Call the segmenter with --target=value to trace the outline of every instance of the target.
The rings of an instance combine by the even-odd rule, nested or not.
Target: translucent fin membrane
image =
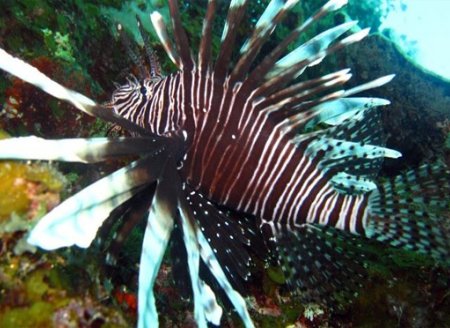
[[[368,237],[384,242],[396,247],[400,247],[430,255],[449,266],[450,262],[450,243],[449,238],[450,234],[449,227],[450,203],[448,199],[450,192],[450,170],[440,162],[434,164],[427,164],[415,169],[410,170],[381,184],[370,198],[370,208],[371,214],[367,222],[366,233]]]

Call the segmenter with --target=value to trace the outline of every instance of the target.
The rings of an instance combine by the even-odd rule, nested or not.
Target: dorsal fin
[[[281,41],[275,49],[268,55],[261,62],[251,73],[247,80],[252,84],[259,81],[271,70],[275,63],[283,54],[287,50],[288,46],[298,38],[310,25],[318,20],[328,13],[339,9],[346,4],[347,0],[331,0],[319,9],[314,15],[309,18],[302,24],[291,32],[285,39]],[[237,80],[242,79],[244,75],[248,73],[248,68],[240,67],[237,64],[232,76]]]
[[[273,68],[266,74],[266,78],[269,79],[283,72],[290,67],[327,49],[332,42],[356,25],[357,21],[351,21],[329,29],[317,35],[298,47],[276,62]],[[317,59],[313,64],[318,63]],[[297,76],[301,74],[302,69]]]
[[[278,93],[261,102],[257,108],[265,108],[266,112],[275,122],[280,124],[280,128],[284,134],[295,134],[304,131],[305,128],[310,128],[319,123],[324,122],[335,125],[350,117],[359,110],[366,110],[378,106],[388,105],[390,102],[384,99],[378,98],[354,97],[345,97],[371,88],[378,87],[390,81],[394,75],[385,76],[356,87],[346,90],[331,91],[324,95],[323,92],[341,85],[350,77],[345,69],[337,73],[329,74],[330,78],[318,79],[305,82],[293,85],[294,91],[299,92],[294,96],[283,99]],[[287,91],[280,91],[279,94],[292,92],[288,87]],[[304,90],[302,89],[306,86],[313,86]],[[267,110],[268,105],[273,109]],[[273,103],[278,99],[278,103]]]
[[[167,28],[162,16],[158,11],[153,11],[150,16],[152,23],[156,33],[162,44],[167,54],[173,63],[180,69],[182,68],[181,59],[174,47],[173,43],[169,37],[167,32]]]
[[[354,297],[357,290],[362,287],[363,283],[368,275],[364,267],[365,257],[364,246],[358,237],[331,227],[314,224],[303,224],[295,226],[291,229],[280,224],[271,222],[264,223],[261,228],[270,248],[277,257],[291,290],[299,296],[302,301],[309,302],[314,301],[315,303],[332,305],[336,307],[342,305],[343,300],[350,300]]]
[[[191,70],[193,67],[193,60],[188,40],[185,32],[181,22],[178,1],[176,0],[169,0],[169,6],[172,22],[174,32],[175,44],[180,55],[181,65],[181,70]]]
[[[304,113],[304,119],[308,118],[315,114],[312,112],[308,112],[307,109],[312,108],[325,99],[330,99],[329,96],[318,98],[319,96],[324,94],[341,86],[350,79],[351,74],[348,74],[348,70],[342,70],[342,71],[326,75],[326,76],[298,83],[284,89],[265,99],[254,108],[258,110],[264,109],[274,122],[280,122],[299,113]],[[345,93],[342,91],[338,94],[333,90],[329,95],[339,96]],[[268,106],[272,107],[268,112],[267,109]]]
[[[330,178],[330,183],[340,192],[355,194],[367,192],[376,188],[376,186],[373,180],[376,176],[381,166],[384,157],[397,158],[402,154],[394,150],[380,146],[384,144],[384,139],[378,111],[370,108],[362,108],[351,117],[345,120],[340,124],[327,129],[311,133],[305,152],[306,155],[318,160],[318,168]],[[299,144],[308,140],[306,134],[298,137],[298,140],[292,140]]]
[[[212,29],[212,25],[215,14],[216,4],[216,0],[209,0],[207,9],[203,24],[202,33],[199,49],[198,62],[199,70],[204,73],[208,68],[210,66],[211,56]]]
[[[233,82],[243,80],[253,62],[257,56],[261,47],[273,31],[276,26],[284,17],[290,8],[296,4],[299,0],[290,0],[286,2],[278,0],[272,0],[269,4],[259,20],[251,37],[246,41],[241,49],[242,56],[239,60],[231,74],[230,80]]]
[[[315,54],[285,69],[282,73],[263,83],[257,90],[255,94],[258,97],[270,95],[282,89],[294,79],[302,69],[304,69],[319,60],[351,44],[359,41],[368,35],[369,29],[364,29],[336,42],[332,45],[324,50],[322,50]],[[252,73],[247,82],[260,83],[268,71],[259,72],[264,75],[256,76]]]
[[[289,86],[266,98],[265,101],[258,105],[260,108],[266,104],[272,105],[277,103],[290,97],[297,96],[300,94],[305,94],[311,93],[311,90],[315,89],[313,88],[320,87],[321,91],[330,86],[337,86],[346,82],[351,78],[350,69],[344,69],[339,71],[322,76],[312,79],[300,82]]]
[[[117,24],[116,27],[118,33],[121,41],[126,50],[128,56],[132,61],[135,66],[138,70],[138,76],[141,81],[147,77],[148,77],[148,72],[144,69],[145,65],[143,65],[143,61],[141,57],[137,54],[133,48],[134,48],[125,32],[124,34],[123,28],[121,24]]]
[[[150,40],[149,39],[148,34],[144,29],[141,21],[138,15],[136,15],[137,23],[138,21],[138,26],[141,37],[143,40],[144,46],[146,53],[148,61],[148,63],[150,66],[150,77],[153,78],[160,78],[162,75],[161,67],[157,58],[150,44]]]
[[[366,236],[392,246],[420,252],[431,256],[446,266],[450,265],[450,245],[448,237],[450,233],[449,223],[450,207],[448,196],[450,192],[450,171],[444,163],[438,162],[422,165],[390,179],[379,185],[377,190],[371,194],[369,200],[370,216],[366,224]]]
[[[215,77],[219,79],[224,79],[228,70],[230,58],[234,47],[234,43],[238,29],[237,28],[241,21],[245,12],[247,0],[232,0],[229,8],[226,21],[224,26],[220,50],[215,66]]]

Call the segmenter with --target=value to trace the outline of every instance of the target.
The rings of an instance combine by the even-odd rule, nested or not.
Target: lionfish
[[[304,298],[331,302],[336,291],[351,290],[360,283],[365,271],[360,255],[360,238],[369,238],[393,246],[421,252],[447,264],[449,257],[449,234],[444,222],[449,210],[450,172],[443,164],[427,164],[380,183],[375,180],[384,157],[397,158],[402,154],[384,146],[377,107],[390,104],[386,99],[353,96],[358,93],[388,83],[394,76],[386,76],[349,89],[342,87],[352,76],[347,68],[313,79],[299,79],[305,70],[341,48],[361,40],[369,33],[367,29],[350,32],[357,22],[347,22],[326,30],[291,51],[287,50],[314,22],[345,5],[346,0],[330,0],[265,55],[260,55],[260,51],[276,27],[298,0],[272,0],[256,23],[252,33],[239,49],[238,58],[232,63],[238,26],[243,18],[248,0],[234,0],[230,2],[217,57],[212,59],[212,28],[217,4],[215,0],[208,1],[198,53],[194,55],[181,22],[177,1],[169,0],[173,37],[169,33],[161,15],[154,11],[150,17],[157,34],[167,54],[179,70],[164,77],[152,51],[145,42],[151,68],[146,76],[129,80],[114,91],[110,103],[102,105],[53,81],[35,68],[1,50],[0,67],[55,97],[67,101],[83,112],[101,118],[130,132],[131,137],[48,140],[31,136],[0,141],[0,158],[95,163],[112,157],[138,155],[137,160],[92,184],[66,200],[41,219],[29,235],[28,242],[47,250],[75,245],[87,249],[101,226],[124,216],[128,231],[144,215],[148,216],[139,268],[138,327],[158,326],[158,318],[153,287],[165,252],[171,239],[177,239],[183,253],[178,262],[190,277],[195,320],[200,327],[220,323],[223,311],[216,298],[217,288],[221,288],[247,328],[253,326],[244,298],[236,286],[240,281],[248,279],[253,251],[262,245],[283,270],[290,285]],[[219,285],[212,289],[200,273],[200,263]]]

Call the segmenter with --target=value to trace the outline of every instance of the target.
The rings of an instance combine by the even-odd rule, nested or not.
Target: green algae
[[[41,327],[96,326],[95,322],[103,327],[127,327],[128,325],[122,316],[121,312],[113,307],[108,307],[98,301],[94,293],[93,283],[84,272],[84,268],[66,264],[64,259],[58,253],[44,255],[39,258],[8,255],[9,260],[3,258],[0,262],[0,327]]]
[[[267,269],[267,274],[270,279],[274,282],[281,285],[286,283],[286,278],[283,272],[280,267],[274,267],[272,266]]]
[[[57,307],[65,305],[69,301],[62,292],[54,288],[46,281],[49,273],[45,268],[33,271],[27,274],[23,271],[29,262],[25,259],[21,259],[15,266],[16,270],[4,271],[4,278],[1,285],[3,294],[9,294],[8,298],[3,300],[0,309],[0,327],[48,327],[52,326],[52,317]],[[9,303],[16,303],[19,302],[20,306],[10,308]],[[14,294],[23,295],[18,299],[14,300]],[[16,289],[10,290],[13,285]],[[11,285],[4,284],[9,281]]]
[[[4,328],[15,328],[19,327],[26,328],[31,327],[40,327],[44,328],[52,326],[52,322],[51,318],[54,311],[54,307],[50,304],[42,301],[37,301],[39,302],[34,302],[31,306],[23,308],[14,308],[7,312],[3,315],[0,314],[0,326]]]
[[[44,36],[44,40],[46,45],[49,50],[54,56],[55,58],[59,58],[66,61],[73,64],[76,60],[73,55],[73,48],[70,41],[68,34],[62,34],[58,31],[54,32],[47,28],[42,30]]]
[[[60,173],[48,164],[27,164],[18,162],[2,161],[0,165],[0,220],[7,220],[12,213],[23,215],[34,209],[29,206],[37,205],[41,202],[54,202],[65,185],[65,179]]]

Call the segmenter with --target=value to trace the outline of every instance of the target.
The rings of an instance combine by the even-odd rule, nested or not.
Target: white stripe
[[[266,204],[269,198],[274,191],[277,183],[278,183],[281,176],[284,173],[287,166],[290,162],[296,150],[290,143],[286,143],[282,150],[281,154],[279,155],[277,160],[275,164],[271,168],[270,174],[261,190],[261,195],[266,195],[263,199],[260,195],[256,203],[256,210],[254,211],[259,211],[259,206],[262,202],[261,209],[261,216],[264,217],[264,211],[266,208]],[[283,159],[285,154],[290,147],[290,152],[287,159]],[[277,175],[274,177],[275,173]]]
[[[334,209],[338,199],[339,198],[339,194],[331,188],[332,192],[333,190],[334,192],[330,198],[325,202],[324,207],[321,212],[319,218],[319,224],[323,225],[327,225],[331,216],[332,212]]]
[[[323,177],[322,172],[317,170],[318,169],[314,168],[313,171],[307,178],[303,184],[301,189],[298,194],[295,201],[295,204],[298,204],[297,208],[295,212],[292,216],[294,218],[298,218],[299,216],[299,211],[307,197],[315,196],[312,194],[310,194],[311,191],[316,185]],[[300,198],[301,199],[297,200],[299,196]],[[289,216],[291,217],[291,212]]]
[[[292,216],[292,212],[297,205],[296,198],[298,198],[300,194],[300,191],[303,187],[304,186],[304,182],[302,183],[304,176],[306,172],[312,164],[311,160],[308,157],[304,156],[302,157],[307,161],[304,166],[303,164],[301,169],[301,173],[297,178],[295,185],[296,187],[300,186],[300,190],[296,190],[298,189],[297,188],[292,190],[283,207],[281,212],[281,216],[284,217],[291,218]],[[294,199],[290,198],[295,190],[295,194]],[[288,211],[288,213],[284,212]]]
[[[209,135],[205,143],[201,143],[204,145],[204,149],[210,149],[210,144],[214,141],[212,140],[219,136],[219,133],[215,131],[223,124],[220,120],[224,106],[225,99],[227,98],[228,88],[228,79],[226,79],[223,86],[224,90],[222,94],[221,100],[216,120],[216,122],[212,122],[213,126],[212,130]],[[202,171],[200,175],[199,184],[201,185],[203,181],[204,177],[211,159],[210,152],[205,151],[201,159]]]
[[[337,222],[335,226],[336,228],[341,230],[345,230],[345,225],[347,218],[346,214],[347,214],[348,211],[350,206],[351,206],[352,200],[350,196],[346,196],[345,195],[344,200],[339,212],[339,217]]]
[[[279,148],[282,138],[276,130],[273,130],[270,135],[267,139],[264,146],[262,154],[259,158],[258,163],[248,184],[246,190],[241,198],[241,203],[245,198],[247,193],[250,189],[252,191],[249,198],[249,201],[243,211],[248,211],[250,205],[257,191],[262,191],[260,186],[263,179],[266,179],[266,175],[271,168],[272,160],[274,154]],[[279,138],[275,141],[272,141],[277,134]],[[254,181],[257,176],[259,178],[254,186]],[[263,168],[262,172],[259,172],[260,168]],[[256,215],[256,206],[254,212]],[[268,151],[270,153],[267,155],[266,155]]]
[[[322,210],[324,207],[324,201],[326,197],[327,196],[333,192],[333,189],[328,186],[330,185],[326,184],[325,184],[317,194],[309,209],[307,216],[313,219],[315,223],[319,221],[319,217],[318,212]]]
[[[363,204],[364,198],[364,196],[357,196],[351,214],[349,227],[350,231],[351,232],[355,234],[357,233],[356,228],[357,223],[358,215],[359,210]]]
[[[234,168],[238,168],[237,174],[234,169],[230,175],[235,177],[230,187],[225,190],[227,193],[224,199],[224,203],[227,203],[231,192],[233,191],[234,187],[239,180],[243,170],[239,168],[245,167],[252,156],[253,152],[252,153],[253,147],[258,140],[259,139],[255,136],[259,136],[260,132],[262,131],[266,121],[267,121],[267,116],[262,112],[258,112],[256,119],[251,127],[250,135],[247,139],[243,149],[239,150],[240,151],[240,155],[235,162],[240,164]],[[242,201],[237,207],[239,211],[242,207]],[[247,149],[249,141],[250,143],[250,149]],[[256,134],[253,132],[257,128]],[[245,156],[245,158],[241,157]],[[259,121],[262,120],[262,122]]]
[[[300,169],[303,169],[303,164],[305,160],[306,156],[302,156],[300,161],[297,165],[286,186],[279,198],[274,208],[273,220],[274,219],[275,221],[278,217],[278,213],[280,209],[280,206],[282,206],[282,214],[283,212],[287,201],[291,196],[294,191],[298,186],[299,177],[298,179],[298,173]],[[295,184],[294,182],[295,179]]]

